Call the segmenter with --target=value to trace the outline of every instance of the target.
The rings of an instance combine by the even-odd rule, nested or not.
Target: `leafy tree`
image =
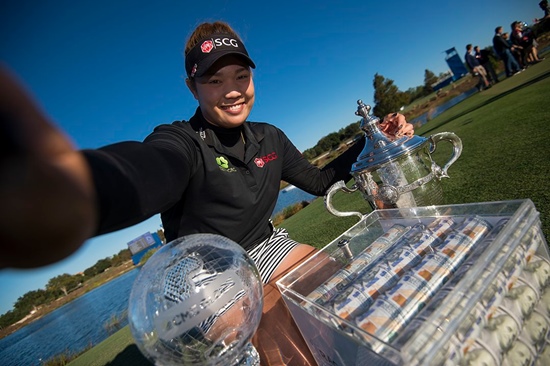
[[[114,268],[115,267],[119,266],[128,261],[131,260],[131,252],[127,249],[122,249],[119,253],[115,254],[111,259],[111,264]]]
[[[98,274],[103,273],[106,269],[111,267],[111,260],[108,258],[98,260],[92,267],[90,267],[84,271],[86,278],[90,278]]]
[[[353,123],[352,123],[345,127],[346,128],[341,129],[343,137],[343,141],[351,138],[358,134],[360,131],[360,122],[358,121]]]
[[[345,127],[340,129],[337,133],[332,133],[320,139],[314,147],[306,150],[301,154],[310,161],[328,151],[336,148],[344,141],[352,138],[361,132],[360,129],[360,122],[358,121],[352,123]]]
[[[393,80],[384,78],[383,76],[376,73],[374,77],[373,85],[374,87],[374,98],[375,106],[372,113],[380,118],[397,111],[409,102],[409,95],[399,90],[397,86],[395,85]]]
[[[417,86],[413,88],[412,87],[408,89],[405,93],[408,94],[409,98],[409,103],[411,103],[416,100],[422,98],[425,94],[424,86],[423,85],[421,86]]]
[[[312,160],[317,156],[314,149],[312,148],[306,150],[301,154],[308,160]]]
[[[166,239],[165,237],[164,230],[162,228],[157,230],[157,233],[162,243],[166,243]]]
[[[158,251],[159,248],[155,248],[148,250],[142,257],[138,265],[139,266],[143,266],[156,251]]]
[[[325,140],[326,145],[330,146],[330,148],[331,150],[336,148],[340,145],[341,141],[340,136],[338,133],[334,132],[332,133],[331,133],[325,137],[326,142]]]
[[[315,156],[319,156],[323,154],[326,151],[318,144],[317,144],[314,149],[315,151]]]
[[[433,89],[432,84],[436,83],[438,79],[438,78],[433,72],[428,69],[425,69],[424,78],[424,95],[427,95],[433,92]]]
[[[21,319],[29,313],[24,313],[15,309],[13,310],[7,311],[7,312],[0,316],[0,329],[8,326],[15,323]]]
[[[15,303],[13,309],[0,316],[0,327],[4,327],[13,324],[26,316],[35,308],[43,304],[48,303],[55,299],[55,295],[47,290],[40,289],[38,290],[30,291],[19,297]]]
[[[82,281],[82,277],[78,275],[71,275],[66,273],[57,276],[50,279],[46,286],[46,289],[53,292],[58,291],[62,291],[66,296],[68,293],[68,291],[78,286]]]

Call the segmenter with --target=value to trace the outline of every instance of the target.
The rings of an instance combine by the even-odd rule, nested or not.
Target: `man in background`
[[[503,30],[502,26],[495,27],[495,34],[493,38],[493,47],[498,57],[503,61],[505,68],[506,76],[511,76],[524,70],[522,68],[518,63],[513,55],[511,50],[512,46],[511,43],[504,39],[502,35]]]
[[[546,18],[550,17],[550,6],[547,0],[543,0],[539,2],[539,7],[543,10],[544,14],[544,18]]]
[[[498,77],[491,62],[490,56],[491,52],[485,49],[481,50],[479,46],[475,46],[474,49],[475,53],[475,57],[479,63],[485,70],[487,74],[488,81],[492,84],[498,83]]]
[[[465,61],[467,65],[473,74],[478,76],[479,78],[478,90],[483,90],[490,87],[491,85],[487,77],[487,73],[483,67],[478,61],[473,53],[473,47],[470,43],[466,47]]]

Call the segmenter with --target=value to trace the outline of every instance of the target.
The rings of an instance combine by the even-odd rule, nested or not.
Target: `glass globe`
[[[215,234],[193,234],[172,241],[153,254],[141,269],[133,285],[129,301],[129,325],[137,346],[146,357],[157,365],[259,365],[259,356],[250,341],[260,322],[263,303],[263,288],[257,268],[244,249],[229,239]]]

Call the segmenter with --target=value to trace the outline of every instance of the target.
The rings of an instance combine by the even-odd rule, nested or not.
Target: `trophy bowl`
[[[350,174],[355,178],[355,183],[351,188],[347,187],[343,181],[336,182],[327,192],[325,196],[325,205],[329,212],[336,216],[349,216],[356,215],[362,217],[361,212],[340,212],[332,206],[332,196],[339,191],[350,193],[359,190],[372,209],[405,208],[443,204],[444,198],[441,182],[442,178],[449,178],[448,169],[460,157],[463,147],[461,139],[452,132],[440,132],[426,138],[415,135],[410,137],[406,136],[398,138],[388,135],[379,128],[379,118],[370,115],[370,107],[359,100],[356,115],[361,116],[361,128],[364,132],[365,138],[365,145],[352,167]],[[450,143],[452,147],[451,155],[442,168],[431,157],[441,141]]]

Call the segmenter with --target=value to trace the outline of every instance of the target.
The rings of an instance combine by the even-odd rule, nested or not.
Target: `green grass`
[[[548,185],[550,174],[550,131],[547,124],[550,120],[550,107],[548,97],[550,93],[550,63],[547,61],[530,68],[521,74],[505,80],[491,89],[476,95],[438,117],[418,131],[424,135],[442,131],[452,131],[461,137],[464,145],[463,154],[449,171],[452,178],[444,181],[444,188],[447,204],[458,203],[494,201],[529,198],[533,201],[541,215],[542,227],[547,239],[550,232],[550,195]],[[444,151],[436,151],[435,158],[440,160]]]
[[[117,366],[127,366],[125,365],[139,366],[152,365],[140,352],[134,342],[129,326],[126,326],[96,346],[84,353],[67,365],[73,366],[100,366],[104,365]]]
[[[546,60],[511,78],[505,79],[487,91],[475,94],[432,120],[415,132],[419,135],[427,136],[443,131],[454,132],[462,139],[464,147],[462,155],[449,170],[450,179],[442,181],[446,204],[454,204],[530,198],[540,213],[544,234],[548,239],[550,231],[550,196],[548,185],[550,174],[550,130],[547,124],[550,120],[550,60]],[[322,198],[318,198],[306,207],[279,225],[286,228],[295,240],[322,248],[358,221],[357,217],[335,217],[327,211]],[[88,365],[147,365],[148,363],[135,346],[127,326],[103,342],[83,354],[70,364],[71,366]],[[339,192],[334,196],[333,206],[340,211],[356,211],[367,213],[371,211],[369,206],[359,193],[348,194]],[[452,151],[450,145],[440,142],[433,158],[442,166]]]

